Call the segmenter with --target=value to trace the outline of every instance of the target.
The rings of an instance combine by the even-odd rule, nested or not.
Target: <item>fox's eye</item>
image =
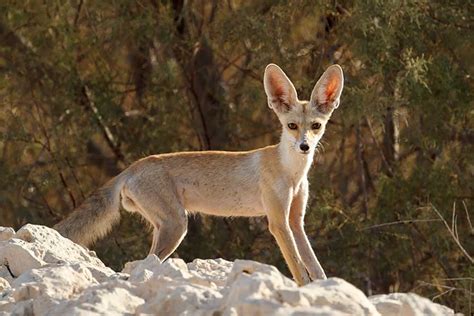
[[[291,130],[295,130],[299,127],[294,123],[289,123],[288,125],[288,129],[289,127]]]
[[[317,130],[321,128],[321,124],[317,122],[313,123],[312,124],[312,129],[313,129]]]

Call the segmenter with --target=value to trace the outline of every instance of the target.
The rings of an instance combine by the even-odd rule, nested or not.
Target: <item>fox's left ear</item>
[[[268,101],[268,106],[278,112],[287,112],[291,110],[291,108],[295,106],[297,99],[297,93],[295,88],[293,84],[287,76],[280,67],[274,64],[268,64],[265,70],[264,77],[264,88],[267,95]]]
[[[327,69],[320,78],[316,84],[312,92],[310,101],[311,105],[316,107],[321,113],[328,114],[332,112],[336,108],[339,106],[340,97],[343,89],[344,81],[343,73],[342,69],[339,65],[335,64]]]

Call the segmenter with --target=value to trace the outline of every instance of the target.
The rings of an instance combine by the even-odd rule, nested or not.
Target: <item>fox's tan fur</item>
[[[324,132],[326,124],[332,112],[338,105],[343,86],[343,76],[341,68],[337,65],[330,66],[315,86],[310,101],[299,101],[293,84],[278,66],[270,63],[265,70],[264,83],[269,105],[276,113],[283,127],[280,144],[245,152],[228,152],[218,151],[173,153],[149,156],[136,162],[93,194],[67,218],[54,227],[65,236],[86,246],[108,232],[113,224],[118,221],[120,204],[129,212],[138,212],[154,226],[153,241],[150,253],[154,253],[163,261],[178,247],[187,230],[187,212],[197,212],[220,216],[267,216],[270,231],[274,236],[297,283],[301,285],[317,278],[327,278],[312,249],[305,232],[303,222],[308,196],[308,185],[307,174],[311,166],[316,147]]]

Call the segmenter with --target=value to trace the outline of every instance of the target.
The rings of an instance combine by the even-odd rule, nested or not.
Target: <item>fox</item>
[[[304,228],[304,220],[309,192],[308,174],[319,142],[323,135],[332,113],[339,105],[344,83],[343,69],[337,64],[329,66],[316,83],[308,101],[299,100],[295,87],[283,70],[277,64],[270,64],[265,67],[263,82],[268,105],[275,113],[282,126],[281,138],[278,144],[248,151],[204,151],[169,153],[148,156],[135,162],[92,194],[66,218],[54,226],[62,235],[86,247],[98,239],[105,236],[120,219],[120,205],[127,211],[140,214],[152,225],[153,233],[150,254],[154,254],[162,261],[166,260],[177,248],[187,233],[188,215],[196,212],[217,216],[236,216],[251,217],[266,216],[269,230],[276,242],[296,283],[301,286],[318,279],[326,279],[326,274],[313,250]]]

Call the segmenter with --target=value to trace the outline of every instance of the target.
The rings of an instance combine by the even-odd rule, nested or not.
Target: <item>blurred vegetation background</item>
[[[280,124],[267,106],[262,83],[264,67],[271,62],[281,65],[294,82],[301,98],[308,98],[315,81],[330,64],[339,63],[345,71],[346,81],[340,108],[334,114],[310,174],[311,196],[306,219],[307,232],[328,275],[345,278],[369,294],[413,291],[468,314],[472,312],[474,280],[473,143],[474,2],[458,0],[450,1],[307,1],[176,0],[30,1],[2,0],[0,6],[0,225],[18,227],[28,222],[53,226],[84,200],[88,194],[137,159],[147,155],[175,151],[217,149],[247,150],[279,142]],[[195,258],[251,259],[276,265],[289,276],[282,257],[266,226],[266,219],[192,217],[187,237],[174,255],[189,261]],[[94,248],[105,262],[118,270],[127,261],[147,255],[151,234],[142,220],[123,212],[123,221]]]

